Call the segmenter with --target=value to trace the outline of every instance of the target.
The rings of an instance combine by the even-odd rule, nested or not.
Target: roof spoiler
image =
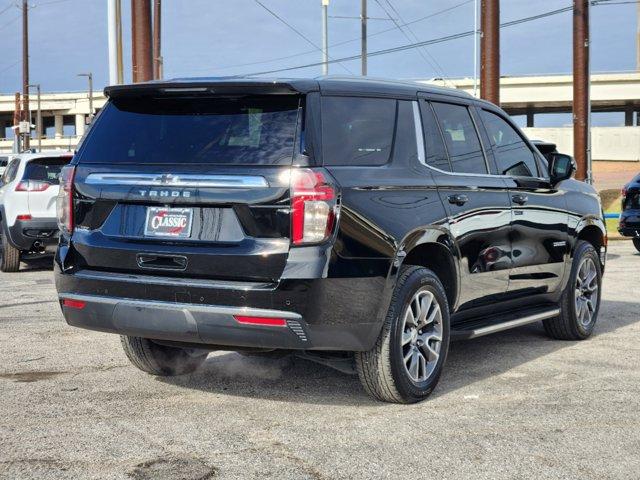
[[[153,95],[171,96],[198,95],[288,95],[310,92],[308,82],[297,86],[298,82],[272,81],[248,81],[244,80],[236,81],[195,81],[166,81],[107,86],[104,90],[105,97],[118,98],[130,96]]]

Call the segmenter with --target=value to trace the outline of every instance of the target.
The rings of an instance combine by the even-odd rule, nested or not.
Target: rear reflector
[[[21,221],[27,220],[31,220],[32,218],[33,217],[29,214],[23,214],[21,215],[17,215],[16,219],[19,220],[23,220]]]
[[[284,318],[266,317],[260,317],[246,316],[234,315],[235,320],[239,323],[243,324],[247,324],[269,326],[286,326],[286,321]]]
[[[78,300],[68,299],[63,299],[63,303],[62,301],[63,306],[70,308],[78,309],[82,309],[86,306],[86,302]]]

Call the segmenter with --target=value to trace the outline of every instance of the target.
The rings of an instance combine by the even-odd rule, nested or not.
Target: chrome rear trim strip
[[[272,291],[278,286],[274,283],[260,282],[222,281],[173,277],[166,277],[143,274],[131,274],[111,272],[84,270],[79,270],[74,275],[75,277],[87,280],[109,281],[168,286],[188,287],[248,291],[253,290]]]
[[[121,185],[144,186],[154,186],[195,188],[199,187],[230,188],[264,188],[269,186],[267,180],[261,176],[231,175],[202,175],[186,174],[182,175],[162,174],[140,174],[118,173],[91,173],[85,178],[84,183],[90,185]]]

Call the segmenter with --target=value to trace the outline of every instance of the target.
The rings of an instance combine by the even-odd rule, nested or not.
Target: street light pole
[[[322,59],[323,63],[322,66],[322,71],[323,75],[328,75],[328,10],[329,0],[322,0]]]
[[[367,0],[361,0],[361,73],[363,77],[367,75],[367,14]]]
[[[93,118],[94,113],[93,104],[93,89],[92,72],[87,73],[81,73],[76,76],[83,77],[88,77],[89,95],[89,115],[88,119],[87,124],[90,124]]]
[[[36,125],[36,129],[38,144],[38,151],[41,152],[42,150],[42,142],[41,144],[42,136],[42,126],[41,103],[41,89],[40,84],[31,84],[27,86],[30,88],[36,88],[37,94],[37,108]]]
[[[474,0],[474,51],[473,74],[474,78],[473,85],[473,96],[477,97],[478,77],[478,0]]]
[[[29,9],[27,0],[23,0],[22,5],[22,34],[23,72],[23,87],[22,120],[31,123],[29,104],[29,51],[28,28],[28,9]],[[30,146],[30,130],[24,131],[23,146],[24,150],[28,150]]]

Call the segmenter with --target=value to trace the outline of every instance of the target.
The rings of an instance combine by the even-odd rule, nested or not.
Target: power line
[[[17,21],[20,17],[20,14],[9,21],[0,26],[0,31]]]
[[[397,20],[389,13],[379,0],[375,0],[376,4],[382,9],[387,17],[391,20],[401,33],[408,41],[413,42],[417,40],[410,37],[402,28],[399,24]],[[438,69],[432,61],[427,57],[422,49],[417,49],[418,54],[422,57],[425,62],[439,75]],[[396,10],[390,4],[393,10]],[[397,14],[398,18],[401,17]]]
[[[289,23],[276,13],[263,4],[260,0],[254,0],[255,2],[277,19],[302,38],[308,43],[313,46],[319,51],[321,52],[323,51],[321,47],[317,45],[311,40],[301,32]],[[343,69],[352,74],[354,73],[339,62],[338,62]],[[329,57],[330,61],[332,59]]]
[[[387,15],[399,29],[405,38],[411,42],[419,41],[419,39],[413,31],[410,26],[406,25],[406,23],[399,12],[390,0],[386,0],[386,2],[404,25],[400,25],[398,23],[387,11],[385,7],[381,4],[379,0],[375,0],[378,5],[384,10]],[[418,48],[418,52],[425,61],[442,77],[445,82],[448,82],[448,78],[442,67],[431,53],[424,47]],[[406,28],[410,35],[403,30],[403,26]]]
[[[217,70],[222,70],[271,63],[278,61],[290,59],[315,53],[318,50],[312,50],[270,59],[246,63],[229,65],[221,67],[217,67]],[[401,23],[402,26],[414,24],[437,16],[473,2],[475,0],[466,0],[462,2],[411,21],[406,23]],[[329,45],[329,49],[347,44],[361,41],[361,37],[348,40],[337,42]],[[396,25],[394,27],[378,31],[367,35],[367,38],[369,38],[397,30]],[[195,69],[194,71],[201,71],[210,70],[209,68]]]
[[[368,53],[368,56],[378,56],[430,45],[441,43],[467,37],[475,34],[475,30],[470,30],[419,42],[388,48]],[[573,6],[566,7],[519,19],[500,24],[500,28],[504,28],[548,17],[573,10]],[[250,76],[263,75],[312,67],[322,64],[324,62],[315,62],[309,64],[289,67],[267,71],[246,74],[243,76]],[[328,63],[332,63],[340,61],[348,61],[360,59],[360,54],[335,59],[331,59]],[[591,5],[598,5],[603,0],[592,0]]]
[[[2,73],[17,65],[17,64],[21,62],[19,60],[7,66],[2,69],[0,69],[0,73]]]
[[[4,9],[0,10],[0,15],[6,12],[12,8],[13,7],[17,7],[14,2],[9,3]]]

